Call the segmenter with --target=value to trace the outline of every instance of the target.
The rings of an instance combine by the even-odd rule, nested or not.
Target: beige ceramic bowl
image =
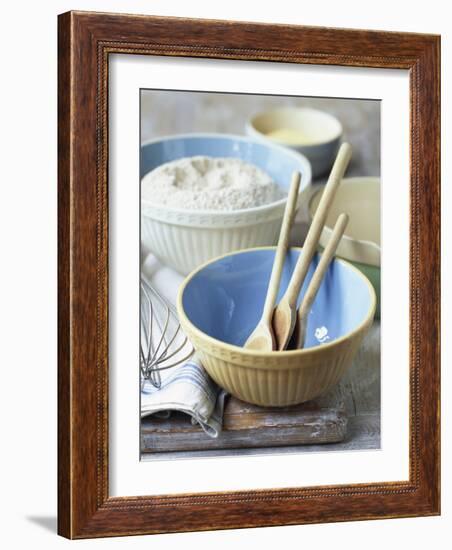
[[[254,138],[275,143],[290,148],[307,157],[311,164],[313,177],[318,177],[328,173],[334,161],[343,132],[342,126],[338,119],[330,114],[320,110],[310,108],[290,107],[283,107],[259,113],[249,120],[246,127],[247,134]]]
[[[286,406],[311,400],[332,388],[349,368],[365,334],[371,325],[375,309],[375,294],[368,280],[352,265],[341,260],[336,260],[325,280],[324,307],[332,312],[322,317],[319,326],[316,320],[311,321],[314,325],[308,331],[317,338],[317,325],[322,331],[324,323],[331,329],[336,322],[340,324],[348,315],[348,328],[342,336],[298,350],[265,353],[246,349],[211,336],[222,331],[237,331],[237,340],[243,341],[260,314],[275,248],[268,247],[248,250],[222,256],[205,264],[193,272],[185,279],[180,288],[177,303],[178,314],[183,330],[192,343],[206,370],[217,384],[241,400],[264,406]],[[284,268],[283,279],[286,285],[300,249],[291,249]],[[332,280],[336,277],[343,277],[345,282],[339,285],[343,290],[337,310],[334,310],[334,285]],[[355,306],[360,312],[357,321],[349,322]],[[318,313],[310,311],[314,319]]]
[[[346,212],[349,216],[349,222],[346,231],[337,249],[337,255],[350,262],[363,272],[373,285],[377,295],[377,317],[380,317],[380,258],[381,254],[380,243],[380,179],[373,177],[356,177],[352,178],[344,178],[337,192],[319,241],[322,248],[325,247],[331,236],[335,222],[341,212]],[[312,221],[323,191],[323,186],[312,195],[309,205],[309,213]]]

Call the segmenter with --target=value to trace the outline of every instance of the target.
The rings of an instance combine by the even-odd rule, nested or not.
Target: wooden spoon
[[[268,352],[275,350],[275,340],[271,324],[282,271],[288,247],[290,231],[294,220],[299,191],[300,179],[300,172],[294,172],[284,213],[284,215],[274,260],[265,302],[261,319],[254,330],[248,338],[244,345],[244,348]]]
[[[329,265],[334,256],[340,241],[343,235],[349,219],[348,214],[342,213],[337,220],[332,235],[323,252],[306,291],[297,315],[295,328],[293,334],[289,347],[292,349],[296,349],[304,347],[307,321],[307,317]]]
[[[331,205],[338,187],[347,167],[351,157],[351,146],[347,143],[343,143],[339,150],[317,209],[308,232],[302,251],[298,259],[290,281],[285,293],[274,312],[272,325],[276,343],[276,349],[283,350],[288,346],[294,329],[297,315],[296,308],[297,299],[313,256],[317,248],[319,238],[325,223]]]

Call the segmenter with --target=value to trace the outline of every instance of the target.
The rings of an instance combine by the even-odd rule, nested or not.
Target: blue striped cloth
[[[222,427],[224,404],[226,392],[220,388],[216,384],[208,375],[196,354],[185,363],[170,370],[162,378],[161,388],[155,388],[147,379],[143,384],[141,394],[141,417],[153,414],[168,417],[173,410],[183,412],[191,416],[193,423],[198,423],[210,437],[218,437]]]

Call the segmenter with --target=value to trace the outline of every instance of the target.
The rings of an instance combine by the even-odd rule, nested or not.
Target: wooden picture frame
[[[440,37],[431,35],[246,23],[83,12],[70,12],[59,16],[58,109],[58,303],[58,533],[69,538],[77,538],[250,527],[433,515],[440,514],[440,172]],[[408,481],[279,489],[139,497],[110,497],[108,489],[108,229],[108,74],[109,54],[128,54],[249,60],[409,70],[410,85],[410,355],[410,448]]]

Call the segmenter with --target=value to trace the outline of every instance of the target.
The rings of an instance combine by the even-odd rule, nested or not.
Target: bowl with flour
[[[187,134],[153,140],[144,144],[141,149],[141,233],[142,247],[147,252],[151,251],[162,263],[185,275],[201,264],[217,256],[242,249],[276,244],[284,210],[288,187],[294,170],[301,172],[300,196],[309,186],[311,181],[311,168],[308,160],[300,154],[276,145],[262,143],[246,137],[218,134]]]

